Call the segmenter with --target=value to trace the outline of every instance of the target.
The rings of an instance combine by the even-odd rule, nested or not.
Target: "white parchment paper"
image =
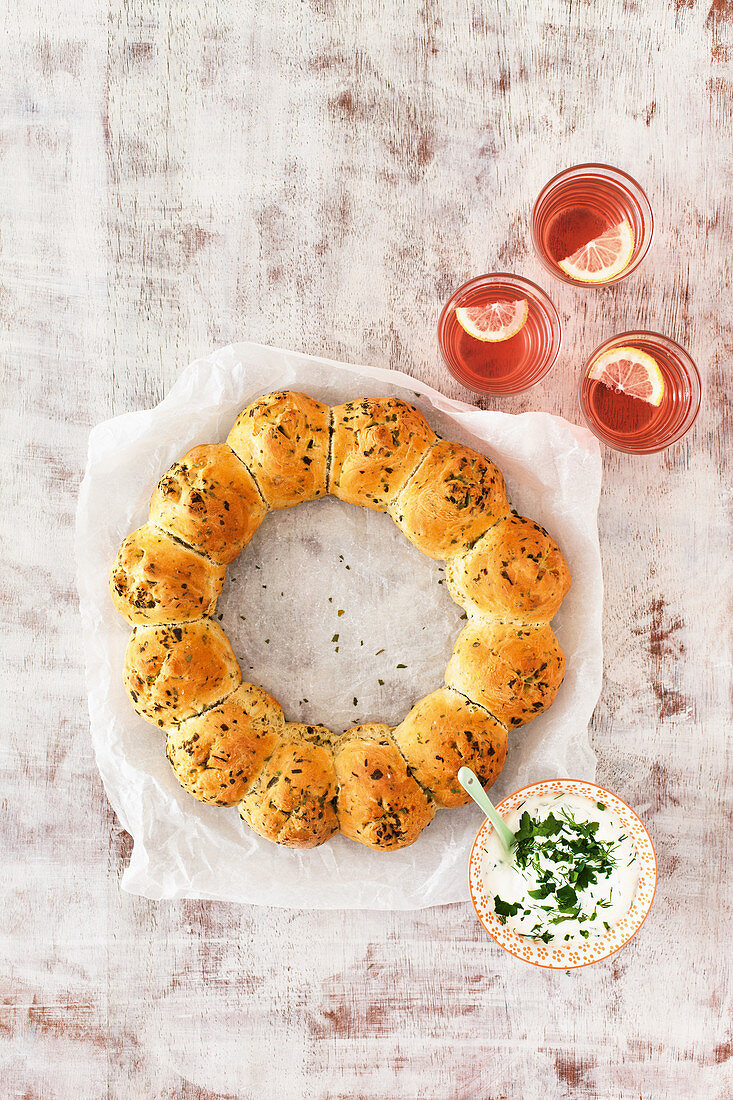
[[[135,844],[122,887],[151,898],[198,897],[290,907],[407,909],[466,900],[468,851],[482,818],[478,809],[441,810],[414,845],[398,853],[376,853],[341,836],[315,850],[298,853],[262,840],[242,822],[236,810],[204,806],[180,788],[165,758],[163,735],[136,715],[122,685],[122,665],[130,628],[115,611],[107,590],[108,573],[122,538],[146,520],[151,491],[168,466],[196,443],[223,441],[238,412],[258,394],[283,387],[298,388],[332,404],[363,396],[395,395],[418,406],[439,435],[472,445],[492,458],[504,472],[513,507],[547,527],[568,558],[574,584],[553,625],[567,657],[567,675],[551,710],[512,735],[506,766],[492,793],[500,797],[528,783],[559,776],[593,780],[595,764],[586,729],[600,690],[602,671],[602,582],[596,518],[601,478],[600,448],[591,433],[550,414],[486,412],[449,399],[402,373],[345,364],[242,342],[189,365],[158,407],[109,420],[92,430],[77,516],[77,560],[92,735],[96,757],[108,797]],[[218,610],[246,679],[266,687],[282,703],[288,720],[322,723],[337,732],[370,719],[396,724],[419,698],[439,685],[462,620],[442,581],[444,567],[417,552],[386,515],[328,498],[269,515],[240,559],[231,567]]]

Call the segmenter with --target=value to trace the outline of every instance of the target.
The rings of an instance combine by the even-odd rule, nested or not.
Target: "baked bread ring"
[[[240,815],[259,835],[288,847],[299,848],[312,848],[330,839],[339,830],[335,807],[337,787],[330,741],[332,734],[325,727],[286,723],[275,748],[253,785],[240,803]]]
[[[135,627],[129,641],[125,656],[124,683],[135,709],[140,716],[164,729],[193,716],[222,701],[241,683],[240,669],[225,633],[217,624],[207,618],[189,624]]]
[[[507,730],[483,708],[451,688],[440,688],[419,701],[392,732],[392,736],[406,760],[412,774],[439,806],[454,807],[466,804],[471,800],[457,779],[457,771],[464,765],[471,767],[485,788],[490,788],[503,768],[507,747]]]
[[[334,762],[339,785],[337,808],[339,827],[345,835],[369,847],[385,851],[401,849],[413,843],[435,815],[435,805],[430,797],[410,774],[405,761],[390,735],[390,729],[387,725],[372,723],[351,728],[334,743]]]
[[[564,656],[549,625],[529,625],[481,619],[469,621],[459,635],[446,669],[445,682],[488,710],[504,726],[511,729],[524,725],[548,708],[554,700],[564,676],[565,666]]]
[[[509,510],[502,473],[490,460],[472,449],[450,441],[442,440],[434,445],[388,509],[393,519],[411,542],[422,552],[433,559],[446,559],[463,551]]]
[[[267,509],[248,470],[226,444],[205,444],[192,449],[163,476],[151,497],[150,518],[152,522],[218,563],[227,565],[235,559],[257,530],[265,516]]]
[[[277,701],[263,689],[253,684],[243,683],[220,704],[169,729],[167,737],[166,753],[180,784],[200,801],[221,806],[237,805],[247,791],[276,746],[284,721],[282,709]]]
[[[449,591],[454,600],[471,614],[486,614],[528,622],[548,622],[554,617],[570,587],[570,574],[565,559],[557,545],[542,527],[530,520],[512,513],[500,520],[464,553],[453,558],[446,564],[446,580]]]
[[[333,408],[331,455],[329,478],[329,492],[347,502],[384,512],[415,469],[437,437],[418,410],[395,398],[365,399],[347,403]]]
[[[110,590],[116,609],[133,625],[146,623],[155,624],[189,621],[208,616],[214,612],[225,579],[225,567],[210,560],[148,522],[133,532],[123,541],[110,574]]]
[[[527,723],[552,704],[564,674],[564,656],[548,623],[568,590],[571,578],[561,551],[542,527],[510,512],[503,477],[491,461],[473,449],[437,437],[418,410],[394,398],[355,400],[333,408],[300,392],[280,391],[257,398],[238,417],[225,444],[204,444],[190,450],[161,480],[151,499],[150,522],[125,538],[111,571],[110,590],[116,607],[134,627],[125,655],[124,682],[137,714],[167,731],[166,753],[181,785],[200,801],[218,806],[238,805],[242,818],[263,838],[294,848],[312,848],[339,832],[375,850],[397,850],[414,842],[434,816],[436,806],[456,807],[469,800],[456,778],[461,765],[469,765],[488,788],[502,769],[507,749],[507,731]],[[432,559],[445,560],[448,590],[469,616],[447,665],[445,685],[420,700],[394,730],[381,723],[360,724],[339,737],[323,727],[286,722],[280,704],[258,686],[245,683],[225,633],[211,618],[223,584],[225,568],[248,543],[270,509],[283,509],[328,493],[348,502],[387,512],[416,547]]]
[[[293,391],[280,391],[261,396],[240,413],[226,441],[252,473],[267,504],[273,511],[326,495],[328,454],[330,433],[330,410],[328,406],[306,395]]]

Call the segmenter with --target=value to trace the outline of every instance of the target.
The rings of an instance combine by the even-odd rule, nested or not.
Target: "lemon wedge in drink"
[[[621,223],[609,229],[600,236],[592,240],[565,259],[558,261],[558,265],[563,272],[575,281],[593,284],[604,283],[616,277],[624,271],[632,260],[635,244],[634,233],[629,221],[624,219]]]
[[[629,396],[643,400],[655,406],[659,406],[663,398],[665,386],[662,373],[655,359],[649,354],[631,346],[623,346],[614,348],[604,353],[595,360],[588,373],[588,377]]]
[[[514,301],[500,301],[472,307],[461,307],[456,309],[456,318],[463,329],[474,338],[486,342],[498,342],[510,339],[520,331],[526,322],[528,315],[528,300],[522,299]]]

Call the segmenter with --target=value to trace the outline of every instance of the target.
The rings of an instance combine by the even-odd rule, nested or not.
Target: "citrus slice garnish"
[[[589,378],[596,380],[626,395],[643,400],[655,406],[659,406],[663,397],[665,385],[661,371],[655,359],[649,354],[631,346],[621,346],[605,352],[595,360],[589,371]]]
[[[498,342],[510,339],[522,329],[528,317],[528,300],[523,299],[512,301],[500,301],[473,307],[456,308],[456,318],[464,330],[473,337],[484,342]]]
[[[631,261],[633,255],[635,242],[633,229],[628,221],[624,219],[621,223],[609,229],[600,236],[592,240],[565,259],[558,261],[558,265],[564,273],[578,282],[593,283],[601,283],[609,281],[624,271]]]

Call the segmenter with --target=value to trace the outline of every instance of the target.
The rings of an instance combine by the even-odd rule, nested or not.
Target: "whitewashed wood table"
[[[458,2],[187,0],[28,0],[3,4],[0,157],[3,629],[7,674],[1,700],[4,869],[1,1095],[29,1098],[402,1098],[492,1100],[730,1097],[733,1093],[730,1000],[730,586],[725,492],[730,485],[733,7],[730,0]],[[661,877],[656,904],[642,934],[611,962],[567,975],[538,972],[502,954],[482,933],[468,904],[408,913],[286,911],[193,902],[155,904],[119,891],[129,845],[103,793],[90,750],[72,559],[73,517],[89,428],[104,417],[153,404],[190,360],[238,337],[403,370],[466,399],[442,367],[435,340],[437,312],[449,292],[467,277],[493,268],[514,270],[544,284],[560,308],[566,334],[559,363],[541,386],[500,406],[513,412],[538,407],[578,421],[575,387],[583,356],[604,337],[631,326],[657,327],[686,344],[702,368],[704,410],[688,439],[661,456],[635,460],[607,452],[600,520],[605,576],[605,683],[592,728],[600,779],[642,812],[657,844]],[[639,274],[613,289],[583,293],[546,278],[530,249],[528,219],[534,194],[561,167],[594,158],[631,170],[647,187],[657,218],[657,239]]]

